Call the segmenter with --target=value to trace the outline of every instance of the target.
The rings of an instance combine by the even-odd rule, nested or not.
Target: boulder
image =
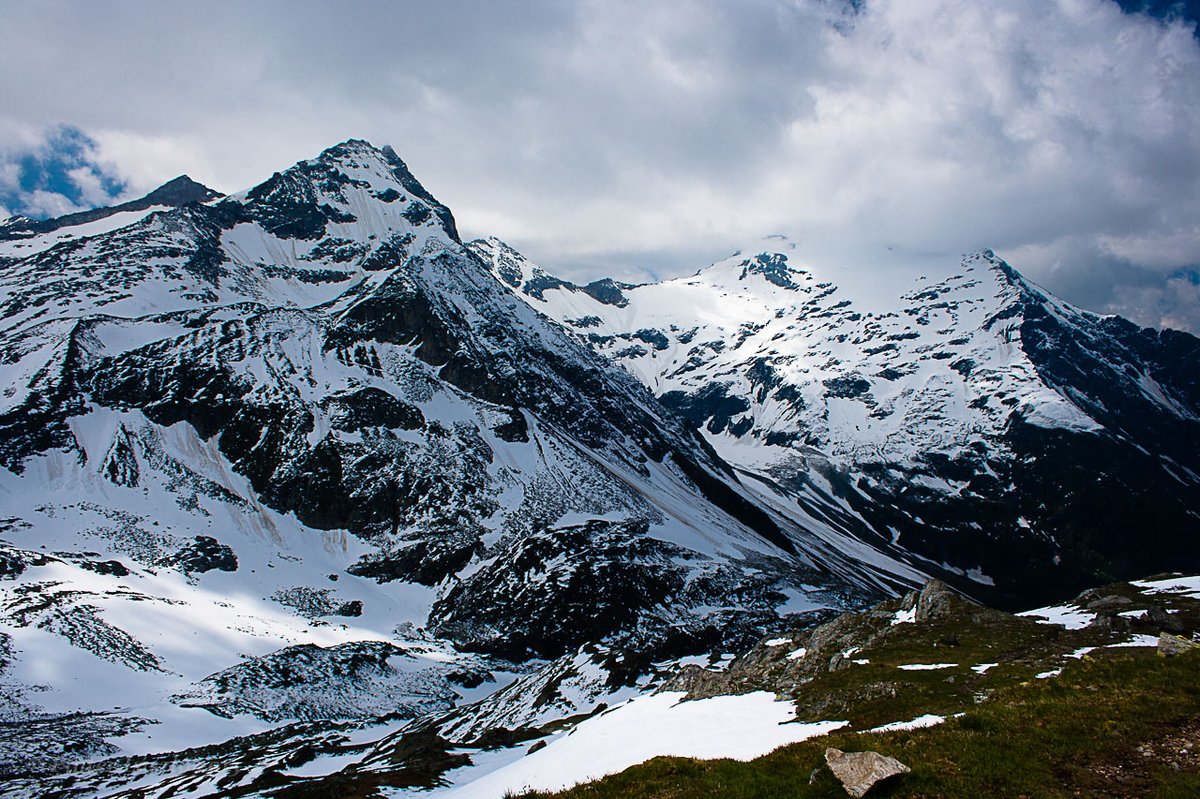
[[[863,796],[881,781],[910,772],[910,768],[895,759],[873,751],[848,753],[832,747],[826,749],[825,756],[827,764],[849,795],[857,798]]]
[[[1145,620],[1156,626],[1162,631],[1173,633],[1179,633],[1184,632],[1186,628],[1182,621],[1175,616],[1169,613],[1166,608],[1159,605],[1151,605],[1145,615]]]
[[[1165,633],[1160,634],[1157,648],[1160,655],[1169,657],[1182,654],[1189,651],[1200,649],[1200,644],[1182,637],[1163,632]]]
[[[1087,609],[1099,612],[1112,612],[1126,609],[1133,604],[1132,600],[1127,597],[1116,595],[1106,595],[1090,601],[1087,605]]]

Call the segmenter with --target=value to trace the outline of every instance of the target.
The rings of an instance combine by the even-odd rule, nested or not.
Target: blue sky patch
[[[81,209],[106,205],[125,191],[126,183],[97,161],[97,143],[80,128],[70,125],[62,125],[50,130],[40,146],[22,151],[9,151],[0,155],[0,205],[13,214],[42,218]]]
[[[1200,21],[1200,0],[1116,0],[1125,13],[1145,13],[1153,17],[1165,20],[1184,19],[1194,24]]]

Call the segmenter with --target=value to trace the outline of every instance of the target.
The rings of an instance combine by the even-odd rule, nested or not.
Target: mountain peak
[[[328,221],[349,221],[357,219],[363,202],[381,208],[382,219],[402,215],[411,225],[420,225],[435,216],[446,235],[455,242],[462,243],[452,213],[424,187],[390,146],[378,148],[363,139],[349,139],[324,150],[314,158],[301,161],[284,171],[276,173],[262,183],[239,195],[242,202],[263,206],[264,212],[280,221],[289,236],[305,239],[321,237]]]
[[[220,193],[196,181],[185,174],[176,177],[152,191],[136,202],[145,203],[147,207],[155,205],[163,205],[175,207],[184,205],[194,202],[204,202],[221,197]]]

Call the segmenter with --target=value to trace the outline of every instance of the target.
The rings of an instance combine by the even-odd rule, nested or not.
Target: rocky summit
[[[0,796],[381,796],[439,786],[481,797],[527,787],[567,787],[603,765],[586,742],[623,739],[632,745],[600,774],[661,754],[754,755],[857,719],[898,722],[895,679],[830,693],[872,647],[898,647],[910,628],[958,637],[964,621],[1008,638],[1046,627],[974,603],[1025,609],[1154,572],[1200,570],[1200,340],[1087,313],[1052,297],[986,250],[881,298],[835,282],[778,239],[674,281],[638,286],[603,279],[581,287],[551,275],[497,239],[463,242],[454,218],[391,149],[352,139],[229,196],[180,177],[138,201],[52,220],[8,220],[0,232]],[[1189,659],[1190,611],[1115,592],[1059,614],[1092,614],[1104,646],[1149,635]],[[702,737],[712,719],[741,719],[748,748],[731,753]],[[656,726],[695,734],[669,752],[630,732]],[[963,677],[930,711],[949,712],[982,681]],[[551,763],[554,780],[525,779],[517,764]]]

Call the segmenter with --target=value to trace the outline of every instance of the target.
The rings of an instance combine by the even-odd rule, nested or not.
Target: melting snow
[[[909,664],[899,665],[898,668],[902,670],[911,671],[937,670],[957,667],[959,664],[951,663],[936,663],[932,664]]]
[[[429,795],[457,799],[495,799],[510,791],[530,789],[549,791],[562,789],[615,772],[662,755],[707,759],[714,758],[753,759],[784,745],[831,732],[846,725],[845,720],[793,724],[794,710],[791,703],[776,701],[772,693],[763,692],[683,702],[684,692],[667,692],[639,697],[578,725],[574,729],[551,740],[547,746],[465,784]]]
[[[1153,635],[1135,634],[1128,641],[1110,645],[1113,647],[1157,647],[1159,638]]]
[[[1200,595],[1200,576],[1188,576],[1186,577],[1178,577],[1152,581],[1134,581],[1132,585],[1147,589],[1147,593],[1182,593],[1194,596]]]
[[[1023,617],[1027,617],[1053,625],[1061,625],[1070,630],[1082,629],[1088,626],[1094,619],[1094,614],[1070,605],[1062,605],[1036,609],[1016,614]]]
[[[924,728],[934,726],[945,721],[945,717],[929,714],[925,714],[909,721],[900,721],[887,724],[867,730],[867,732],[885,732],[907,730]]]

